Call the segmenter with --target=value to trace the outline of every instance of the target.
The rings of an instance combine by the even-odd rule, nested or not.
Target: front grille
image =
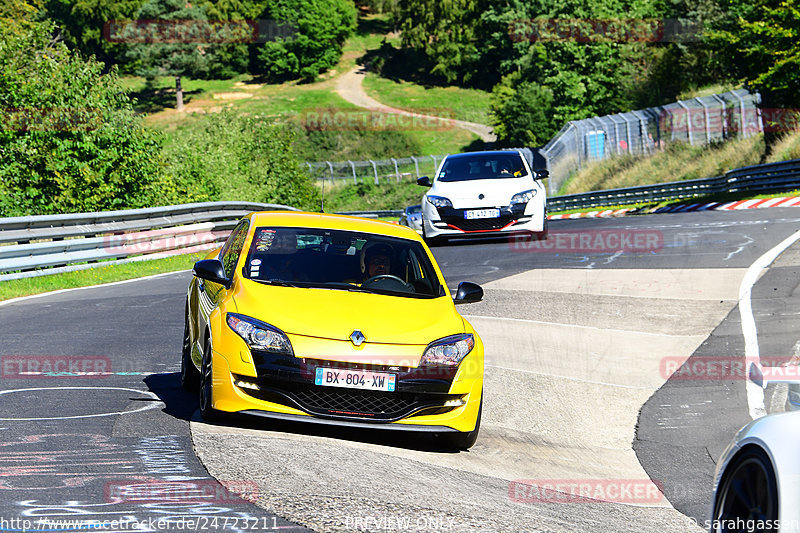
[[[461,399],[461,395],[436,393],[365,391],[350,389],[341,389],[294,383],[284,383],[280,385],[274,382],[267,384],[261,380],[261,389],[240,388],[241,392],[266,401],[299,408],[310,414],[330,418],[356,418],[381,422],[388,422],[419,414],[440,414],[456,408],[443,406],[448,400]]]
[[[397,416],[412,409],[416,403],[413,398],[406,395],[368,391],[349,391],[330,390],[314,387],[299,391],[295,394],[297,401],[311,410],[322,410],[342,414],[360,414],[377,416],[381,418]]]
[[[507,218],[496,218],[492,219],[455,219],[446,221],[447,223],[464,231],[488,231],[500,229],[510,223],[512,221]]]

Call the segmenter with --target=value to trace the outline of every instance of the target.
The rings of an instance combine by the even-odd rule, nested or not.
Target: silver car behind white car
[[[407,226],[421,234],[422,234],[422,205],[416,204],[405,208],[399,219],[399,224]]]

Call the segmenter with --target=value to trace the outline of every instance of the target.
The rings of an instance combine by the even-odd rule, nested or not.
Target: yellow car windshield
[[[417,241],[358,232],[315,228],[273,227],[258,227],[255,231],[244,268],[244,276],[256,281],[281,285],[330,289],[356,290],[405,296],[426,298],[443,296],[446,292],[441,285],[424,247]]]

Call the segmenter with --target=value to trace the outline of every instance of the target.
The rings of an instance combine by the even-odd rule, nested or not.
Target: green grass
[[[745,139],[730,141],[724,144],[708,146],[694,146],[677,142],[669,144],[665,150],[650,157],[624,156],[612,158],[586,165],[559,187],[558,195],[569,194],[667,182],[718,176],[729,170],[759,163],[764,153],[764,142],[762,134]]]
[[[436,116],[440,116],[484,124],[490,124],[489,114],[490,92],[473,89],[467,89],[456,87],[426,87],[407,81],[395,81],[385,78],[373,73],[368,73],[364,81],[364,87],[367,93],[378,101],[393,107]]]
[[[800,159],[800,132],[788,132],[774,145],[770,153],[766,159],[767,163],[777,162],[795,159]]]
[[[415,181],[404,181],[400,183],[383,183],[376,185],[372,182],[353,184],[337,184],[330,187],[326,181],[325,200],[325,212],[365,211],[380,210],[392,210],[403,209],[410,205],[419,204],[427,188],[417,185]]]
[[[22,279],[5,281],[0,283],[0,300],[7,300],[13,298],[43,293],[61,289],[90,286],[142,277],[157,274],[191,269],[195,262],[205,257],[206,253],[199,253],[174,256],[162,259],[104,266],[100,264],[91,269]]]
[[[123,77],[123,84],[138,101],[137,110],[146,114],[145,123],[166,133],[169,137],[180,134],[181,129],[193,127],[198,115],[228,109],[235,112],[262,116],[266,120],[306,122],[306,113],[327,110],[359,111],[357,107],[340,97],[336,92],[337,77],[356,66],[358,59],[368,51],[379,48],[384,39],[393,44],[399,43],[399,36],[393,32],[391,17],[385,13],[360,17],[357,30],[344,44],[342,58],[334,69],[322,75],[313,83],[288,82],[279,84],[264,84],[256,82],[252,76],[244,74],[229,80],[198,80],[182,77],[185,111],[180,113],[175,110],[174,77],[157,78],[149,87],[142,77]],[[458,128],[442,130],[423,129],[345,131],[328,131],[298,139],[296,146],[298,159],[305,161],[332,161],[382,159],[415,155],[440,154],[460,152],[479,142],[477,136]],[[474,112],[486,114],[483,100],[488,101],[488,92],[440,89],[432,93],[413,85],[426,94],[424,107],[444,107],[434,101],[441,99],[458,114],[458,118],[470,118]],[[391,91],[384,91],[390,99],[407,103],[413,109],[408,96],[392,98]]]
[[[737,89],[742,88],[742,85],[722,84],[717,84],[713,85],[710,85],[697,88],[690,88],[680,93],[677,97],[678,100],[687,100],[698,97],[709,96],[715,94],[720,94]]]

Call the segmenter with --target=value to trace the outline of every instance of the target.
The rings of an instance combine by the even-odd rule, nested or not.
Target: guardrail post
[[[691,145],[693,145],[692,127],[691,120],[690,111],[687,105],[682,101],[678,99],[677,104],[686,112],[687,131],[689,143]]]
[[[400,176],[398,168],[397,160],[395,158],[391,158],[391,160],[394,164],[397,184],[398,183],[400,182]]]
[[[334,179],[333,166],[331,162],[330,161],[326,161],[327,164],[329,168],[331,181],[332,180]]]
[[[575,151],[578,170],[580,170],[582,166],[582,160],[581,155],[582,149],[582,145],[581,145],[583,137],[581,129],[575,122],[571,121],[568,123],[568,127],[574,129],[575,145]],[[548,194],[552,195],[555,193],[551,190]],[[551,183],[554,180],[550,180]]]
[[[433,159],[434,165],[433,173],[435,174],[438,166],[438,162],[436,156],[433,155],[429,156]]]
[[[352,172],[354,183],[355,184],[357,184],[357,179],[355,167],[354,163],[352,161],[348,160],[349,165],[350,164]]]
[[[420,177],[419,166],[417,158],[413,156],[411,156],[411,158],[413,161],[415,165],[416,176],[418,180]]]
[[[707,144],[711,143],[710,123],[710,119],[707,105],[702,101],[700,97],[696,97],[695,100],[703,107],[705,119],[706,139]]]
[[[727,118],[727,113],[725,100],[716,94],[711,95],[716,101],[720,103],[721,107],[721,139],[723,140],[728,137]]]
[[[739,101],[740,113],[740,122],[738,130],[739,132],[739,138],[747,137],[745,130],[746,110],[745,101],[734,91],[729,92]]]
[[[377,185],[379,184],[379,180],[378,176],[377,169],[375,161],[371,160],[368,161],[372,164],[374,173],[374,179],[375,179],[374,183]]]

